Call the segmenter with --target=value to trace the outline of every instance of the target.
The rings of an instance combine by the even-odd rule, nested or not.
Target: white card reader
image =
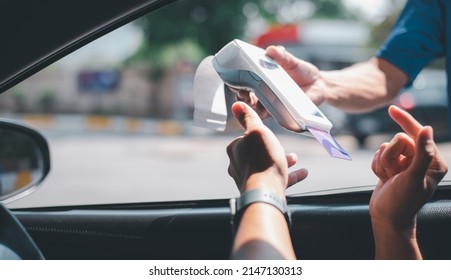
[[[279,64],[265,54],[265,50],[237,39],[235,39],[222,48],[211,60],[213,67],[221,79],[230,87],[238,89],[242,89],[254,92],[261,103],[281,126],[288,130],[295,132],[302,132],[309,131],[323,146],[331,156],[351,160],[350,156],[335,140],[330,134],[332,124],[326,117]]]

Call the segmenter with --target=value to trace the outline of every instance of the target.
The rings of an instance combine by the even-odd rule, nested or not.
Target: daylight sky
[[[364,15],[364,17],[371,21],[377,22],[383,19],[386,14],[390,11],[388,11],[389,5],[388,5],[391,0],[341,0],[345,5],[352,9],[356,9],[360,13]]]

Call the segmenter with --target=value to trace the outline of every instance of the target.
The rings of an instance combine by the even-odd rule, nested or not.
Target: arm
[[[399,91],[406,83],[408,79],[404,73],[388,62],[379,58],[373,58],[365,62],[359,63],[339,71],[321,71],[321,76],[326,86],[325,92],[326,98],[326,102],[336,107],[349,112],[357,113],[364,112],[388,105],[396,96]]]
[[[283,147],[275,136],[262,122],[255,111],[241,101],[232,105],[234,115],[246,131],[243,136],[236,139],[226,148],[230,160],[229,173],[236,183],[241,193],[258,188],[272,192],[281,199],[285,199],[285,189],[289,186],[304,179],[307,175],[307,171],[302,169],[289,173],[288,168],[295,164],[297,160],[294,154],[285,155]],[[295,259],[288,226],[284,216],[278,209],[271,205],[263,203],[254,203],[245,209],[238,226],[233,245],[231,257],[235,259]]]
[[[233,259],[296,259],[288,227],[284,217],[277,209],[267,204],[261,203],[254,203],[247,208],[243,215],[234,240],[231,257]]]
[[[416,238],[416,216],[421,207],[432,197],[439,183],[447,172],[448,167],[441,156],[433,139],[433,131],[431,127],[421,125],[408,113],[392,105],[389,109],[389,114],[402,128],[406,132],[397,134],[389,143],[382,144],[373,159],[372,170],[380,179],[372,195],[369,206],[375,241],[376,259],[422,259],[421,253]]]
[[[282,47],[277,47],[271,46],[267,48],[267,54],[278,62],[300,86],[309,97],[318,105],[325,102],[346,111],[355,113],[369,111],[386,105],[395,98],[401,87],[405,85],[408,79],[406,74],[385,60],[378,58],[373,58],[365,62],[358,63],[344,69],[335,71],[321,71],[315,66],[307,62],[300,60],[289,53]]]
[[[402,71],[382,58],[373,58],[365,62],[358,63],[342,70],[328,71],[322,71],[312,64],[297,58],[288,52],[282,47],[269,46],[266,50],[267,55],[276,60],[287,72],[316,105],[327,103],[333,106],[351,113],[361,113],[382,107],[388,104],[394,99],[401,88],[407,83],[408,79],[407,75]],[[246,102],[258,113],[261,118],[266,118],[270,115],[260,103],[254,93],[245,91],[236,91],[238,100]]]
[[[314,65],[296,58],[281,47],[269,46],[266,51],[267,55],[274,58],[290,75],[313,101],[317,105],[325,102],[346,111],[356,113],[369,111],[387,105],[410,79],[414,79],[421,70],[432,61],[446,54],[445,33],[446,13],[443,13],[442,1],[409,0],[406,5],[391,33],[379,51],[378,58],[374,57],[365,62],[355,64],[347,68],[336,71],[321,71]],[[256,98],[254,97],[245,101],[258,110]]]

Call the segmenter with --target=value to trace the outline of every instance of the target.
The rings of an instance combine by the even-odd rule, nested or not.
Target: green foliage
[[[56,97],[57,93],[53,90],[46,90],[41,93],[39,98],[38,101],[40,108],[43,112],[49,112],[53,111],[55,105]]]
[[[356,19],[355,15],[351,14],[344,6],[341,1],[333,0],[317,0],[312,2],[315,4],[316,9],[316,13],[315,17],[319,18],[336,19]]]
[[[25,111],[26,107],[26,94],[18,85],[11,90],[11,95],[14,101],[16,111],[21,112]]]
[[[169,65],[182,58],[196,62],[208,55],[216,53],[223,46],[235,38],[243,39],[245,33],[248,26],[248,21],[253,20],[257,16],[271,23],[295,21],[299,22],[305,17],[312,16],[316,18],[333,18],[348,19],[355,18],[343,5],[341,1],[332,0],[207,0],[180,0],[169,5],[140,19],[136,23],[143,31],[145,38],[139,49],[127,62],[143,63],[150,65],[155,69]],[[310,14],[304,10],[311,10]],[[284,18],[288,11],[289,16]]]
[[[183,54],[189,58],[196,60],[205,55],[215,53],[224,45],[234,38],[241,38],[247,26],[247,18],[243,13],[243,5],[248,2],[260,2],[255,0],[251,1],[245,0],[223,1],[225,0],[200,0],[196,1],[178,1],[148,15],[136,23],[143,29],[145,36],[145,40],[132,60],[150,60],[157,64],[165,64],[169,61],[164,61],[162,57],[162,51],[169,47],[177,50],[176,45],[182,43],[186,46],[190,46],[190,53]]]
[[[370,45],[374,47],[378,47],[383,44],[386,39],[391,31],[397,20],[404,6],[402,1],[397,1],[393,0],[389,9],[391,12],[379,23],[373,26],[372,27],[371,36],[371,40]]]

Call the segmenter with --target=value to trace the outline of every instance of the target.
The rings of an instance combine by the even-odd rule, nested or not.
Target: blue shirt
[[[441,57],[447,57],[446,63],[447,81],[448,107],[451,108],[451,89],[449,81],[451,80],[451,0],[409,0],[406,5],[392,31],[384,44],[381,48],[377,56],[388,61],[408,75],[409,79],[408,86],[414,80],[420,71],[432,61]],[[450,122],[451,126],[451,115],[448,113]]]

